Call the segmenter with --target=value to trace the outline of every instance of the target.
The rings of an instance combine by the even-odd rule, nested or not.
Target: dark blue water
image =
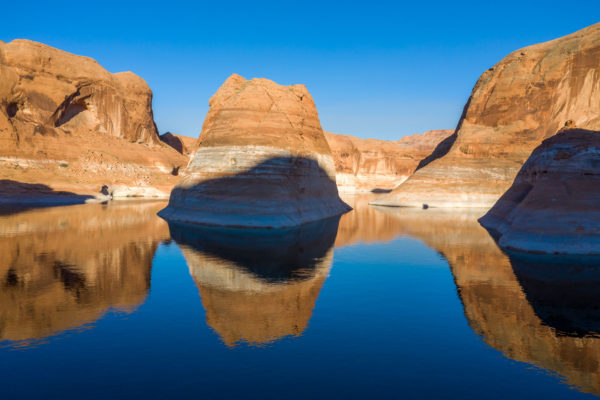
[[[543,263],[506,256],[476,221],[477,213],[371,208],[360,198],[350,199],[355,210],[341,218],[278,234],[200,230],[168,225],[154,214],[163,204],[139,203],[76,206],[8,213],[0,221],[0,378],[2,398],[113,398],[485,398],[489,399],[524,398],[591,398],[600,391],[600,346],[596,271],[591,266],[556,268],[548,279]],[[547,280],[556,296],[548,296]]]

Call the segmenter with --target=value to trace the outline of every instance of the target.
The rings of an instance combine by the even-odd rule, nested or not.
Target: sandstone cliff
[[[315,105],[308,91],[303,85],[281,86],[266,79],[247,80],[238,75],[231,75],[210,100],[210,108],[206,117],[194,156],[185,170],[181,181],[172,192],[169,206],[159,214],[170,220],[215,225],[277,228],[296,225],[315,220],[341,214],[350,208],[339,199],[335,178],[335,171],[330,149],[322,130]]]
[[[180,153],[188,157],[192,157],[197,139],[190,137],[182,135],[174,134],[170,132],[165,133],[160,135],[160,140],[173,148]]]
[[[458,125],[454,143],[437,152],[437,159],[420,169],[393,192],[376,200],[373,204],[396,206],[471,207],[490,207],[510,186],[520,168],[531,153],[543,140],[555,134],[564,125],[574,123],[577,127],[593,130],[600,130],[600,24],[596,24],[568,36],[548,42],[527,47],[512,53],[482,75],[475,86]]]
[[[499,241],[500,247],[522,251],[552,253],[589,254],[600,254],[600,166],[598,162],[600,154],[600,132],[574,129],[568,129],[546,140],[535,150],[519,172],[512,186],[481,220],[482,225],[501,235]]]
[[[438,144],[454,132],[450,130],[437,130],[418,135],[406,136],[396,142],[372,139],[361,139],[354,136],[325,133],[328,142],[334,159],[336,170],[336,181],[340,192],[366,192],[384,190],[391,190],[407,179],[415,170],[421,161],[431,154]]]
[[[25,40],[15,40],[9,43],[0,43],[0,176],[13,182],[43,184],[52,189],[60,189],[82,194],[98,194],[102,186],[119,185],[130,187],[153,188],[166,193],[178,180],[171,172],[186,163],[186,158],[160,142],[153,119],[152,106],[152,93],[144,80],[129,71],[111,74],[92,59],[67,53],[42,44]],[[37,194],[34,188],[29,195]]]

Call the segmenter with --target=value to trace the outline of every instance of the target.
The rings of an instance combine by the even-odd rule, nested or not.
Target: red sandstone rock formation
[[[43,184],[52,189],[61,189],[73,192],[98,194],[103,185],[121,185],[132,188],[153,188],[155,193],[159,191],[166,192],[175,184],[178,178],[172,174],[173,169],[186,164],[186,158],[160,142],[153,119],[152,108],[152,93],[144,80],[130,72],[111,74],[92,59],[67,53],[42,44],[25,40],[15,40],[9,43],[0,42],[0,177],[13,182]],[[36,192],[33,188],[30,195]]]
[[[198,139],[187,136],[175,134],[168,132],[160,135],[160,140],[173,148],[180,153],[188,157],[191,157],[195,148],[196,143]]]
[[[279,228],[292,226],[340,214],[350,209],[339,197],[335,181],[335,169],[330,149],[322,130],[314,102],[304,85],[281,86],[267,79],[253,79],[249,81],[234,73],[210,100],[210,108],[205,120],[194,156],[185,171],[182,180],[173,191],[168,206],[160,215],[170,220],[214,225]]]
[[[429,131],[419,135],[406,136],[396,142],[372,139],[362,139],[347,135],[342,135],[325,132],[334,159],[336,170],[336,179],[339,190],[343,192],[365,192],[381,190],[390,190],[399,185],[413,173],[421,161],[431,154],[439,143],[454,132],[450,130],[439,130],[435,131]]]
[[[392,193],[377,200],[372,204],[396,206],[471,207],[477,206],[490,207],[510,186],[520,168],[531,153],[544,139],[553,135],[566,124],[574,123],[580,128],[600,131],[600,23],[587,28],[562,38],[524,48],[512,53],[482,75],[475,86],[458,125],[455,141],[448,151],[437,151],[438,159],[418,170]]]

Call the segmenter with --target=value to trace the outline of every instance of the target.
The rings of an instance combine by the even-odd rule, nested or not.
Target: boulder
[[[181,181],[172,191],[168,207],[159,214],[168,220],[209,225],[276,228],[288,227],[341,214],[350,209],[339,197],[336,185],[334,165],[330,149],[322,130],[314,102],[304,85],[281,86],[267,79],[247,80],[236,74],[229,77],[209,102],[210,108],[205,120],[194,156],[185,170]]]
[[[376,200],[372,204],[391,206],[440,207],[491,207],[510,186],[519,170],[534,149],[545,139],[554,135],[562,126],[573,123],[583,129],[600,130],[600,23],[548,43],[538,44],[513,52],[481,76],[475,86],[458,125],[456,135],[440,145],[427,165],[423,166],[391,193]]]
[[[600,138],[600,132],[575,129],[567,129],[546,140],[535,150],[519,172],[512,186],[498,201],[480,221],[482,225],[499,237],[499,245],[505,249],[541,253],[596,254],[600,254]]]

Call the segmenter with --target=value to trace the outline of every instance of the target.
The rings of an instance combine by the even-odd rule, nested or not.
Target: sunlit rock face
[[[155,214],[165,203],[126,203],[108,205],[92,204],[24,211],[1,209],[0,222],[0,341],[14,341],[26,345],[71,329],[83,328],[97,320],[109,310],[131,312],[144,301],[149,288],[152,259],[159,242],[169,238],[167,224]]]
[[[232,75],[210,100],[210,108],[205,120],[194,156],[185,170],[181,181],[172,192],[169,205],[160,215],[167,219],[180,222],[240,227],[267,227],[274,228],[289,227],[343,213],[350,208],[339,199],[335,178],[335,168],[329,147],[323,133],[314,102],[304,85],[281,86],[266,79],[253,79],[249,81],[237,75]]]
[[[303,225],[297,228],[273,231],[256,229],[246,230],[188,226],[169,223],[171,235],[181,248],[198,289],[206,312],[207,323],[216,331],[226,345],[231,346],[241,343],[252,345],[263,345],[288,336],[300,336],[307,327],[320,290],[329,272],[333,255],[333,246],[340,217],[335,217]]]
[[[484,226],[500,236],[499,241],[500,246],[512,250],[543,253],[600,254],[600,162],[600,132],[577,129],[567,129],[543,142],[532,154],[520,171],[511,187],[480,221]]]
[[[476,220],[483,210],[465,210],[433,209],[423,210],[382,207],[378,209],[394,217],[405,226],[404,233],[421,240],[446,258],[453,274],[469,325],[489,345],[513,360],[529,363],[562,376],[565,382],[585,392],[600,394],[600,313],[600,269],[600,259],[589,257],[562,257],[534,255],[507,255],[501,251],[493,239]]]
[[[152,113],[152,92],[144,80],[131,72],[110,73],[92,59],[75,55],[38,43],[26,40],[15,40],[8,43],[0,42],[0,175],[5,179],[25,183],[36,183],[79,193],[99,193],[102,185],[121,184],[131,186],[152,187],[167,194],[179,178],[171,174],[174,167],[185,166],[187,159],[159,140]]]
[[[332,152],[336,170],[336,182],[340,191],[346,193],[354,193],[391,190],[407,179],[415,170],[419,164],[431,154],[439,143],[452,134],[454,130],[434,130],[423,133],[404,137],[397,141],[391,141],[371,139],[362,139],[348,135],[344,135],[325,132],[326,137]]]
[[[391,193],[375,201],[377,205],[422,207],[424,203],[431,207],[491,207],[510,186],[519,170],[534,149],[545,139],[556,134],[566,124],[574,124],[581,129],[600,130],[600,23],[556,40],[527,47],[512,53],[482,75],[475,86],[465,108],[452,143],[447,143],[436,154],[437,159],[415,172],[410,178]]]

